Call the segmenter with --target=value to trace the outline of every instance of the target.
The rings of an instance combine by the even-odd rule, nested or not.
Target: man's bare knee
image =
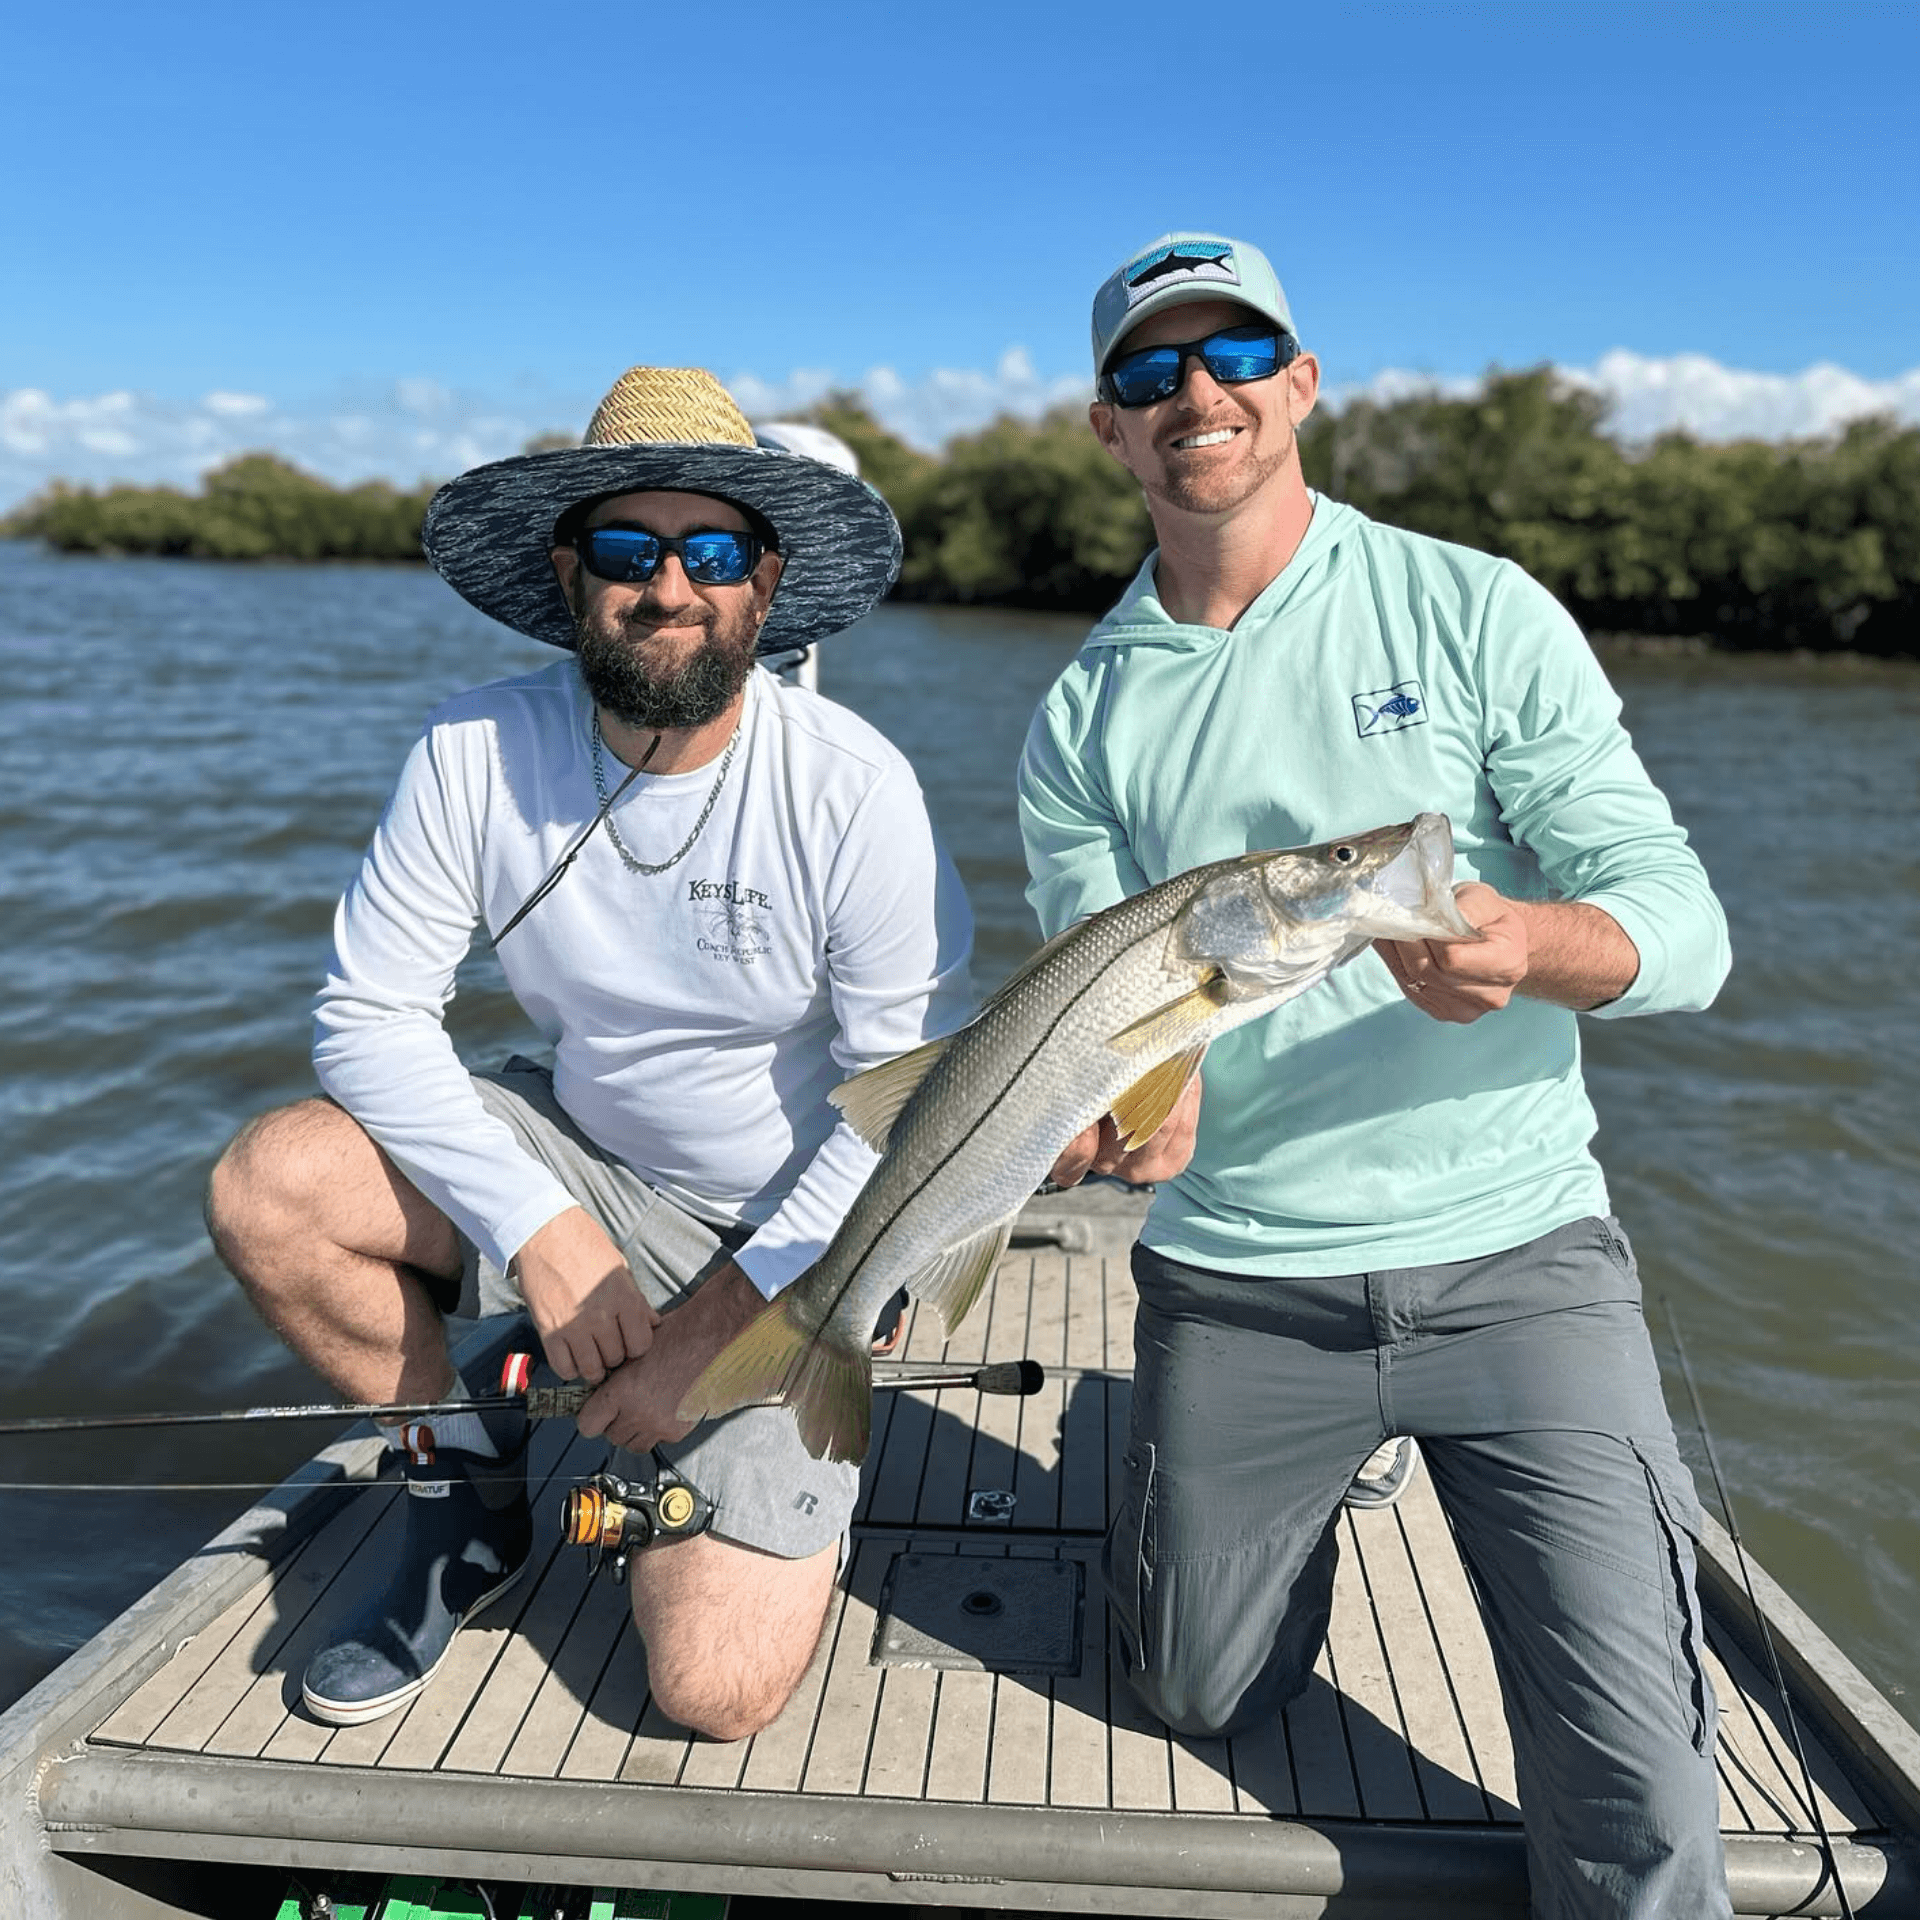
[[[833,1548],[806,1561],[791,1561],[706,1537],[641,1555],[634,1563],[633,1616],[647,1646],[649,1678],[656,1706],[668,1718],[710,1738],[727,1741],[749,1738],[776,1719],[798,1687],[818,1644],[838,1556]]]
[[[288,1277],[315,1269],[333,1248],[442,1275],[452,1271],[458,1260],[451,1225],[404,1178],[354,1119],[327,1099],[309,1099],[259,1115],[241,1128],[214,1167],[208,1185],[205,1216],[214,1247],[226,1265],[255,1294],[271,1290]]]
[[[735,1675],[717,1685],[712,1675],[698,1677],[669,1670],[654,1675],[650,1659],[649,1674],[655,1705],[666,1718],[690,1731],[720,1742],[738,1741],[755,1735],[776,1719],[797,1686],[799,1674],[782,1689],[748,1693]]]
[[[240,1277],[247,1278],[263,1245],[307,1228],[312,1207],[311,1166],[316,1157],[329,1158],[327,1137],[337,1124],[356,1125],[338,1109],[313,1099],[260,1114],[244,1124],[223,1152],[207,1181],[206,1222],[217,1252]]]

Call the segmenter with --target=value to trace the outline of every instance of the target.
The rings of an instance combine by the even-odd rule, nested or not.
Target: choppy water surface
[[[63,559],[0,542],[0,908],[7,992],[0,1009],[0,1402],[11,1414],[214,1407],[325,1397],[259,1326],[207,1249],[199,1213],[205,1170],[242,1118],[308,1090],[307,1009],[323,960],[329,920],[424,710],[448,692],[553,657],[472,614],[426,571]],[[1616,1203],[1638,1243],[1657,1339],[1672,1361],[1661,1297],[1676,1310],[1747,1544],[1870,1676],[1898,1697],[1920,1677],[1910,1624],[1920,1613],[1920,1275],[1920,965],[1920,855],[1915,846],[1920,673],[1710,660],[1615,663],[1635,740],[1700,847],[1733,921],[1736,970],[1711,1014],[1587,1025],[1589,1057]],[[1031,945],[1010,778],[1027,715],[1084,630],[1074,621],[889,607],[823,650],[826,687],[887,731],[911,756],[976,904],[983,985],[998,980]],[[13,1698],[248,1503],[244,1493],[0,1493],[0,1704]],[[0,1480],[213,1482],[277,1477],[312,1451],[320,1430],[260,1427],[1,1444]],[[462,1048],[489,1059],[520,1031],[494,973],[475,962],[454,1009]],[[1669,1394],[1684,1435],[1692,1419],[1672,1365]]]

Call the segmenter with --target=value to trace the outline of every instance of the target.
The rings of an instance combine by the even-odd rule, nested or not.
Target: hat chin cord
[[[605,821],[616,803],[649,764],[663,737],[662,733],[657,731],[641,760],[605,798],[591,820],[490,942],[495,951],[510,932],[554,889],[597,828]]]

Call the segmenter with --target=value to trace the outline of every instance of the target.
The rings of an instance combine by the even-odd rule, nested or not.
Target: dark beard
[[[610,633],[587,616],[576,620],[578,666],[588,694],[600,709],[630,728],[655,732],[699,728],[724,714],[744,685],[753,663],[753,635],[706,620],[707,636],[696,652],[675,669],[656,674],[644,661],[644,642],[651,629],[645,621],[629,620]]]

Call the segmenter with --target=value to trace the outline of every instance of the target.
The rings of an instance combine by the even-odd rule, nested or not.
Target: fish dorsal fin
[[[1011,1218],[998,1222],[941,1254],[908,1283],[908,1291],[937,1310],[946,1334],[951,1337],[978,1299],[1010,1242],[1014,1222]]]
[[[857,1074],[830,1091],[827,1097],[865,1142],[876,1151],[885,1152],[894,1121],[953,1038],[946,1036]]]
[[[1111,1109],[1124,1149],[1130,1151],[1158,1132],[1182,1094],[1190,1077],[1200,1066],[1208,1045],[1204,1042],[1159,1064],[1138,1080],[1115,1101]]]
[[[1191,991],[1122,1029],[1105,1042],[1110,1049],[1122,1055],[1158,1058],[1177,1053],[1183,1054],[1203,1042],[1204,1030],[1232,997],[1231,985],[1222,971],[1216,968]]]

